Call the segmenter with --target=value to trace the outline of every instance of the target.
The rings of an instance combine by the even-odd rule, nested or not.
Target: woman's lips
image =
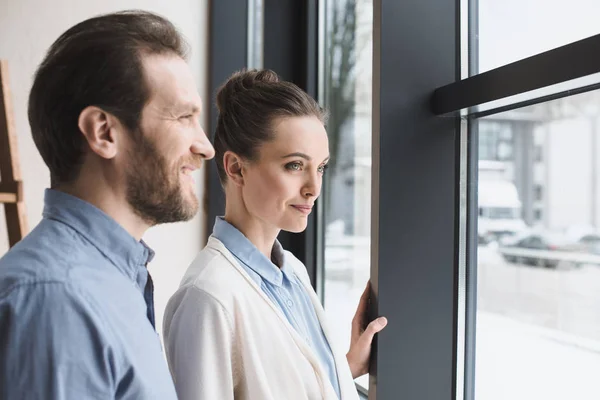
[[[312,206],[298,205],[293,205],[291,206],[306,215],[310,214],[311,210],[312,210]]]

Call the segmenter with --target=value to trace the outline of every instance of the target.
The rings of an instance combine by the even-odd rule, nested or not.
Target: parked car
[[[589,233],[591,234],[586,234],[580,237],[577,242],[580,246],[580,250],[584,252],[596,255],[600,255],[600,235],[593,233]]]
[[[556,232],[528,232],[519,234],[501,241],[499,249],[503,257],[507,262],[514,263],[535,265],[550,268],[555,268],[561,260],[558,258],[552,258],[552,254],[546,253],[552,251],[579,252],[583,251],[583,244],[575,242],[564,235]],[[539,250],[539,254],[514,254],[509,251],[512,250]],[[501,251],[504,249],[508,251]]]

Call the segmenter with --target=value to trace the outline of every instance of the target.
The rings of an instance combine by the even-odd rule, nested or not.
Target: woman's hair
[[[259,147],[264,143],[274,138],[273,123],[277,118],[286,117],[316,116],[325,125],[327,116],[325,112],[314,99],[293,83],[280,80],[277,74],[270,70],[249,70],[234,73],[218,90],[216,100],[219,113],[217,122],[214,142],[215,158],[221,183],[225,185],[227,178],[223,163],[223,156],[226,151],[231,151],[250,161],[256,160]]]

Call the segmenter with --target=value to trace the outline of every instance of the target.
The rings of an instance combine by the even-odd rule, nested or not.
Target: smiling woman
[[[313,99],[295,85],[281,81],[273,71],[249,71],[234,74],[219,91],[217,98],[219,113],[215,138],[216,161],[226,196],[225,216],[217,218],[212,237],[188,270],[179,289],[167,306],[164,328],[166,352],[180,399],[216,398],[221,399],[358,399],[353,378],[366,372],[373,336],[385,326],[385,318],[374,321],[363,331],[363,317],[368,297],[363,295],[354,324],[350,351],[345,355],[333,341],[322,306],[310,283],[305,266],[275,240],[280,231],[300,232],[306,229],[308,216],[321,192],[323,176],[330,156],[328,138],[324,127],[325,113]]]

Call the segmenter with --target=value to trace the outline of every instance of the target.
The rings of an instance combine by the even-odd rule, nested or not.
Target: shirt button
[[[288,299],[287,301],[287,305],[290,309],[291,308],[293,307],[293,303],[292,300]]]

